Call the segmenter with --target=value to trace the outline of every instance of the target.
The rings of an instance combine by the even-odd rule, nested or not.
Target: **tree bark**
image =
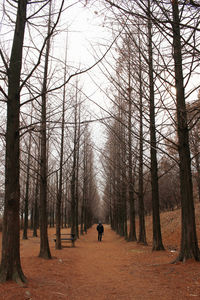
[[[3,223],[2,252],[0,271],[0,281],[3,282],[7,280],[13,280],[17,282],[25,282],[26,280],[21,267],[20,256],[20,228],[19,215],[20,193],[19,174],[20,170],[19,155],[20,150],[19,145],[20,140],[19,133],[20,100],[20,79],[22,63],[22,59],[24,36],[26,21],[26,16],[27,0],[20,0],[18,4],[16,24],[10,60],[10,64],[8,74],[8,90],[7,113],[6,147],[5,185],[5,201]]]

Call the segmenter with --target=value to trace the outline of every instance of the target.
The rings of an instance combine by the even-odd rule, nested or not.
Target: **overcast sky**
[[[97,57],[101,57],[103,53],[107,50],[112,41],[111,32],[106,28],[104,23],[106,16],[106,11],[104,7],[100,6],[97,1],[95,5],[90,5],[84,6],[82,0],[81,2],[68,9],[62,19],[62,22],[68,25],[68,63],[80,67],[81,69],[89,67],[97,61]],[[100,92],[97,85],[101,85],[101,89],[107,81],[100,71],[98,66],[97,66],[87,74],[80,76],[80,82],[84,83],[83,89],[84,93],[93,101],[88,100],[88,104],[91,109],[90,119],[100,118],[102,117],[102,113],[99,107],[100,106],[106,107],[104,94]],[[92,123],[94,138],[97,131],[97,141],[99,146],[102,136],[98,134],[104,130],[97,121],[96,123]],[[63,37],[58,37],[63,46]],[[91,79],[91,78],[98,83],[96,86]],[[65,51],[65,47],[61,46],[62,51]],[[97,101],[98,107],[93,103]]]

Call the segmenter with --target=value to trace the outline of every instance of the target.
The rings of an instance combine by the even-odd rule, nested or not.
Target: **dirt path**
[[[50,229],[50,243],[53,259],[48,261],[38,258],[39,248],[39,238],[30,238],[26,241],[22,241],[21,252],[23,270],[29,280],[27,286],[20,287],[13,283],[0,284],[0,299],[13,300],[23,299],[46,300],[68,299],[71,300],[90,300],[103,299],[107,300],[118,299],[128,300],[157,299],[161,300],[188,299],[200,299],[200,271],[198,263],[188,262],[184,264],[173,265],[169,263],[178,255],[169,251],[151,252],[151,246],[142,246],[135,243],[128,243],[111,231],[109,226],[105,226],[105,234],[102,242],[97,242],[97,235],[95,226],[87,232],[89,233],[78,240],[75,248],[67,246],[61,250],[54,250],[53,236],[55,229]]]

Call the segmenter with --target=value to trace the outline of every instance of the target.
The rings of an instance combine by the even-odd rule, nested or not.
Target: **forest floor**
[[[146,218],[148,246],[139,245],[135,242],[128,242],[111,230],[109,226],[105,224],[105,232],[102,243],[97,241],[97,234],[95,224],[86,234],[76,241],[76,245],[73,249],[70,244],[64,244],[63,250],[55,250],[53,238],[55,233],[55,229],[49,229],[49,239],[52,257],[52,260],[45,260],[38,257],[39,251],[39,238],[32,237],[32,233],[29,232],[29,240],[21,240],[21,258],[22,268],[29,282],[22,287],[12,282],[0,284],[0,299],[13,300],[33,299],[36,300],[56,300],[61,299],[76,300],[117,299],[130,300],[145,300],[158,299],[162,300],[195,299],[200,299],[200,264],[192,260],[183,263],[171,264],[178,254],[180,239],[180,210],[172,212],[162,213],[161,218],[163,241],[166,251],[156,251],[152,252],[151,247],[152,228],[151,225],[151,217]],[[198,237],[200,237],[200,208],[198,205],[197,210],[197,225]]]

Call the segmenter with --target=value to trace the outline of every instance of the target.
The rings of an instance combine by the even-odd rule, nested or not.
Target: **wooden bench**
[[[72,247],[76,246],[75,245],[76,238],[74,233],[71,233],[67,234],[61,234],[61,242],[64,241],[62,242],[66,241],[64,242],[70,242],[72,243]],[[54,240],[55,244],[56,242],[56,237]]]

